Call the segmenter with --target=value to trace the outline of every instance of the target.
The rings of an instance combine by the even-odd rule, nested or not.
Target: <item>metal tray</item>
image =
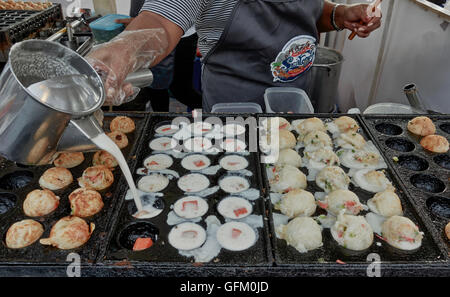
[[[22,10],[0,10],[0,62],[5,62],[8,58],[9,49],[14,43],[22,41],[26,39],[36,37],[39,30],[47,26],[52,27],[55,22],[63,19],[63,16],[61,4],[52,4],[54,5],[42,11]]]
[[[388,164],[389,168],[385,170],[387,176],[392,182],[397,189],[397,193],[401,200],[404,211],[404,216],[408,217],[418,224],[420,230],[425,233],[421,248],[413,252],[406,252],[390,247],[387,243],[374,236],[374,242],[368,250],[360,252],[350,251],[338,245],[332,237],[329,229],[324,229],[322,233],[323,237],[323,246],[316,250],[303,254],[299,253],[295,248],[288,246],[285,240],[278,239],[275,235],[274,222],[272,217],[273,213],[280,213],[274,209],[269,197],[269,185],[265,167],[262,165],[262,172],[267,194],[266,199],[269,212],[269,222],[271,230],[273,247],[276,264],[282,267],[287,266],[300,269],[318,269],[319,267],[333,271],[337,270],[339,265],[335,262],[339,260],[345,263],[344,268],[357,271],[362,275],[365,275],[367,266],[372,262],[368,259],[368,255],[375,253],[379,255],[384,267],[389,266],[393,269],[406,265],[413,264],[417,266],[432,263],[440,265],[444,263],[443,258],[443,254],[433,239],[430,232],[410,202],[409,198],[406,194],[403,186],[393,172],[392,168]],[[317,117],[323,120],[336,118],[342,115],[317,114],[311,115],[294,114],[284,115],[282,116],[291,122],[298,119]],[[355,186],[351,183],[349,189],[357,194],[363,204],[367,204],[367,200],[375,195]],[[354,115],[347,115],[357,120],[361,128],[360,133],[368,140],[373,140],[358,116]],[[313,182],[308,182],[308,186],[306,190],[312,193],[324,191]],[[314,216],[326,213],[318,208]],[[278,115],[268,114],[258,116],[261,117],[272,117]],[[307,168],[300,169],[307,175]],[[367,212],[363,211],[359,214],[364,216]],[[347,172],[348,170],[344,166],[340,166]]]
[[[444,228],[450,220],[450,153],[442,154],[433,153],[426,150],[420,145],[420,137],[411,133],[407,129],[408,121],[419,115],[390,115],[386,116],[366,115],[363,119],[373,137],[385,155],[388,163],[398,175],[405,188],[422,217],[431,229],[432,233],[446,252],[448,258],[450,254],[450,242],[445,235]],[[443,136],[450,140],[450,116],[427,115],[436,125],[436,134]],[[435,181],[427,181],[427,176],[432,176]],[[418,183],[423,186],[417,187]]]
[[[119,196],[123,198],[119,202],[116,224],[110,227],[114,230],[108,240],[109,244],[106,253],[101,261],[106,264],[114,265],[124,259],[134,265],[157,266],[168,266],[179,265],[186,267],[197,265],[218,267],[223,266],[268,266],[273,264],[267,222],[264,218],[265,214],[265,206],[262,198],[252,202],[253,206],[253,214],[262,216],[264,228],[258,228],[259,236],[257,242],[249,249],[239,252],[233,252],[222,249],[216,258],[206,263],[194,263],[194,258],[181,256],[178,251],[168,243],[167,236],[172,227],[167,224],[167,216],[174,202],[186,195],[176,186],[177,179],[172,179],[166,189],[162,191],[164,195],[163,199],[165,203],[163,212],[155,218],[149,219],[136,219],[131,215],[135,210],[133,201],[123,201],[128,186],[121,187]],[[158,239],[151,248],[143,251],[135,252],[124,247],[118,242],[118,237],[123,229],[137,222],[149,222],[159,229]],[[137,153],[135,172],[137,167],[143,167],[143,160],[153,152],[149,147],[149,142],[154,138],[155,128],[163,123],[169,124],[176,116],[186,116],[192,120],[189,114],[152,114],[149,121]],[[216,210],[217,204],[221,199],[231,195],[220,190],[215,193],[205,197],[209,205],[209,211],[202,217],[202,221],[198,223],[206,229],[205,218],[211,215],[216,216],[224,224],[224,219]],[[246,157],[249,162],[248,170],[254,174],[249,179],[252,188],[261,189],[261,178],[259,172],[259,161],[258,154],[252,153]],[[181,177],[191,172],[181,167],[181,160],[173,157],[174,163],[169,169],[177,171]],[[214,175],[207,175],[210,181],[210,186],[217,185],[220,178],[228,173],[222,168]],[[217,155],[207,155],[211,161],[211,165],[217,165],[224,152]],[[140,176],[135,173],[133,177],[137,180]],[[210,116],[205,114],[203,120]],[[221,119],[224,120],[224,116],[220,115]]]
[[[60,250],[53,247],[41,245],[38,241],[26,248],[14,250],[6,248],[5,238],[8,228],[14,223],[27,218],[23,211],[22,206],[27,194],[33,190],[40,188],[38,181],[41,175],[54,165],[38,166],[25,166],[4,160],[0,168],[0,182],[3,186],[0,190],[0,197],[15,197],[15,205],[8,211],[0,216],[0,232],[2,239],[0,246],[0,265],[9,264],[34,265],[32,264],[61,265],[66,264],[66,258],[70,253],[75,252],[79,254],[83,263],[93,263],[96,259],[101,245],[108,232],[106,226],[114,209],[118,196],[114,194],[120,184],[121,171],[117,168],[114,172],[115,183],[104,193],[102,192],[104,207],[101,212],[90,218],[86,218],[87,223],[94,222],[96,227],[90,239],[85,245],[73,250]],[[54,193],[60,197],[60,203],[56,211],[44,217],[34,219],[42,224],[45,231],[41,238],[47,238],[53,225],[61,218],[70,215],[71,211],[68,196],[72,191],[78,188],[77,178],[81,176],[86,167],[92,166],[92,158],[95,153],[85,153],[85,161],[80,165],[70,170],[74,178],[74,182],[66,189]],[[144,115],[136,114],[110,113],[105,115],[104,124],[105,130],[109,130],[109,123],[115,116],[124,115],[131,117],[135,121],[136,130],[128,135],[129,145],[122,150],[127,159],[131,157],[135,151],[146,120]],[[13,188],[7,186],[11,183],[5,179],[19,181],[18,186]]]

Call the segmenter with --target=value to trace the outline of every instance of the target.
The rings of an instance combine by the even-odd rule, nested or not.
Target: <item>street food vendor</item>
[[[320,0],[152,0],[145,3],[139,15],[127,28],[124,32],[109,42],[102,45],[89,54],[89,61],[100,73],[106,76],[106,84],[107,100],[116,105],[120,105],[136,91],[129,85],[123,83],[127,74],[144,67],[154,66],[173,50],[186,30],[195,25],[199,38],[198,46],[203,57],[202,82],[204,111],[210,111],[213,105],[219,103],[246,102],[254,102],[263,106],[263,94],[267,87],[293,87],[307,89],[311,81],[311,69],[315,56],[320,32],[349,29],[362,38],[367,37],[381,25],[381,12],[367,4],[342,5]]]

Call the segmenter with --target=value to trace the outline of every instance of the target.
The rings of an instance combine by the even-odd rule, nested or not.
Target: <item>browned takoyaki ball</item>
[[[96,214],[101,211],[104,205],[101,195],[97,191],[84,188],[79,188],[71,193],[69,196],[69,200],[71,205],[72,215],[77,216],[83,218],[92,216]]]
[[[65,188],[73,182],[73,177],[71,173],[68,169],[60,167],[54,167],[45,171],[39,180],[40,186],[44,189],[48,189],[54,191],[60,190]]]
[[[85,244],[89,239],[94,230],[95,226],[92,222],[90,226],[82,219],[78,217],[74,216],[69,216],[61,219],[52,227],[49,238],[41,239],[40,243],[44,245],[50,245],[60,249],[66,250],[73,249],[77,248]]]
[[[135,125],[134,121],[130,118],[125,116],[119,116],[115,118],[114,118],[110,124],[110,130],[113,131],[119,131],[125,133],[125,134],[133,132],[135,129]]]
[[[103,190],[109,187],[114,181],[114,177],[111,171],[108,167],[100,165],[101,166],[96,166],[90,167],[85,170],[82,175],[78,180],[80,187],[91,189],[99,191]]]
[[[26,247],[32,244],[38,240],[42,235],[44,231],[43,226],[39,223],[33,220],[25,220],[18,222],[14,223],[8,230],[6,236],[6,244],[8,248],[14,249],[18,249]]]
[[[28,194],[23,204],[23,209],[25,214],[30,217],[38,217],[45,216],[51,213],[57,209],[59,205],[60,199],[59,197],[55,195],[52,191],[46,189],[42,190],[37,189],[29,193]]]
[[[112,132],[107,134],[114,142],[120,149],[122,149],[128,146],[128,139],[126,135],[122,132],[118,131],[114,131]]]

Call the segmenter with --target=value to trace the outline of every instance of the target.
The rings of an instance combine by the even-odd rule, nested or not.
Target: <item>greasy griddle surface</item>
[[[70,193],[79,187],[77,180],[82,174],[84,170],[92,165],[92,160],[94,153],[85,153],[85,161],[80,165],[70,170],[73,176],[74,180],[69,187],[61,191],[55,191],[55,194],[60,197],[60,203],[56,211],[44,217],[38,218],[29,218],[23,212],[22,206],[27,194],[36,189],[40,189],[38,180],[47,169],[54,167],[53,165],[39,166],[28,166],[18,165],[9,161],[4,161],[0,170],[0,180],[11,173],[27,172],[32,173],[33,177],[30,183],[26,186],[17,190],[8,191],[4,189],[0,189],[0,193],[10,193],[16,195],[17,199],[15,207],[6,213],[0,216],[0,232],[2,239],[0,246],[0,263],[6,263],[10,264],[14,263],[45,264],[67,264],[67,257],[70,253],[74,252],[80,255],[81,262],[93,263],[96,259],[101,244],[106,237],[108,230],[106,226],[111,217],[117,196],[113,194],[118,188],[119,184],[119,180],[122,174],[118,166],[114,171],[114,183],[110,188],[100,192],[104,203],[104,207],[99,213],[92,217],[85,219],[88,224],[92,222],[95,224],[95,230],[87,243],[79,248],[71,250],[60,250],[53,247],[41,245],[38,241],[25,248],[16,250],[7,248],[5,242],[5,238],[7,230],[13,223],[26,219],[32,219],[41,223],[45,230],[41,238],[45,238],[49,237],[51,227],[60,219],[70,215],[71,211],[70,204],[68,197]],[[134,132],[127,134],[129,145],[122,150],[126,159],[131,158],[145,122],[145,115],[133,114],[126,114],[106,113],[104,121],[104,127],[105,131],[109,131],[109,124],[114,117],[120,115],[126,115],[132,118],[137,126]]]
[[[410,218],[414,222],[418,224],[420,230],[425,233],[421,248],[412,252],[402,251],[391,247],[385,242],[375,236],[372,246],[367,250],[359,252],[349,250],[339,246],[332,236],[329,229],[324,229],[322,233],[323,239],[323,247],[304,254],[300,253],[292,246],[288,246],[285,240],[279,239],[275,236],[274,223],[272,217],[272,213],[281,213],[274,209],[273,205],[269,197],[269,185],[264,164],[261,169],[267,190],[267,207],[269,211],[269,223],[271,230],[275,260],[278,265],[288,265],[301,266],[305,264],[315,264],[320,265],[326,268],[340,260],[348,264],[360,264],[369,263],[373,260],[368,260],[368,255],[375,253],[379,255],[382,263],[422,263],[428,261],[440,261],[443,257],[438,247],[431,236],[429,231],[413,207],[404,191],[403,187],[398,181],[390,166],[385,170],[387,176],[392,182],[402,203],[404,211],[404,216]],[[336,118],[342,115],[319,115],[279,115],[285,118],[290,122],[297,119],[304,119],[313,117],[317,117],[323,120]],[[367,200],[375,195],[351,184],[349,190],[353,191],[359,198],[362,204],[367,205]],[[359,133],[367,140],[372,140],[357,116],[350,116],[357,120],[361,128]],[[308,186],[306,190],[314,194],[316,192],[324,192],[315,183],[308,181]],[[327,213],[318,207],[314,216]],[[300,169],[307,175],[308,171],[304,166]],[[260,117],[270,117],[275,115],[262,115]],[[364,211],[358,215],[364,215],[368,212]],[[349,171],[345,167],[341,166],[347,172]]]
[[[131,215],[129,210],[133,207],[134,202],[121,199],[120,211],[109,242],[106,255],[102,261],[106,261],[106,263],[119,261],[125,259],[137,263],[144,263],[148,265],[185,265],[192,266],[194,261],[192,257],[188,258],[179,254],[178,250],[169,244],[167,237],[173,226],[167,225],[167,215],[171,210],[171,206],[179,199],[186,195],[177,186],[178,179],[172,178],[167,188],[163,190],[165,206],[163,212],[155,218],[147,219],[136,219]],[[250,201],[253,206],[253,214],[262,216],[263,222],[263,228],[258,228],[258,240],[253,246],[244,251],[234,252],[222,249],[219,254],[207,263],[202,263],[202,266],[265,266],[272,264],[272,255],[268,233],[268,227],[265,218],[265,209],[262,191],[257,201]],[[159,237],[152,247],[143,251],[135,252],[122,247],[118,241],[118,237],[123,229],[130,224],[142,221],[149,222],[159,229]],[[137,153],[136,166],[134,170],[134,180],[137,182],[141,176],[135,173],[137,168],[144,167],[143,162],[153,152],[149,147],[150,141],[154,139],[155,129],[163,123],[168,124],[176,117],[182,115],[152,114],[147,126]],[[231,195],[220,190],[204,198],[208,203],[209,209],[198,224],[206,228],[205,218],[214,214],[222,223],[226,223],[224,219],[218,212],[216,208],[220,200]],[[248,171],[253,172],[253,176],[249,177],[251,188],[262,189],[262,183],[259,172],[259,159],[257,153],[252,153],[248,156],[244,156],[249,163]],[[192,173],[181,166],[182,159],[173,158],[174,163],[169,169],[179,172],[180,177]],[[228,172],[222,168],[214,175],[206,175],[210,182],[210,187],[218,185],[218,180]],[[206,155],[211,161],[211,166],[218,165],[220,158],[226,154],[220,153],[216,155]],[[127,189],[126,185],[121,190],[120,197],[124,197]],[[203,121],[209,116],[204,114]],[[226,118],[220,117],[224,123]],[[192,118],[186,115],[192,123]],[[239,196],[239,193],[234,195]]]
[[[413,134],[407,130],[408,121],[419,115],[395,115],[389,116],[365,115],[363,118],[369,130],[385,154],[388,163],[399,176],[414,203],[416,204],[421,215],[428,224],[441,245],[446,249],[448,256],[450,252],[450,242],[443,231],[450,219],[435,215],[427,205],[427,201],[433,197],[450,200],[450,170],[442,167],[437,164],[434,159],[437,156],[450,156],[450,153],[443,154],[433,153],[424,149],[420,144],[421,137]],[[418,174],[430,175],[439,179],[445,186],[445,190],[434,193],[417,188],[411,181],[411,177]],[[405,167],[394,161],[394,157],[398,158],[404,156],[416,156],[427,161],[428,165],[427,169],[418,171],[412,170]],[[434,123],[436,127],[436,134],[446,137],[450,142],[450,135],[440,127],[445,124],[450,125],[450,116],[427,115]],[[408,141],[415,146],[410,152],[402,152],[392,149],[385,142],[393,139],[400,139]],[[393,135],[388,135],[379,131],[378,125],[387,123],[401,128],[401,134]]]

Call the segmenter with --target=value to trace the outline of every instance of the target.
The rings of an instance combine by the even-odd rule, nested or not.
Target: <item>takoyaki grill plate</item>
[[[253,205],[252,215],[258,216],[262,223],[262,227],[256,229],[258,239],[254,245],[244,251],[230,251],[222,248],[217,256],[214,256],[211,260],[200,263],[195,258],[181,255],[178,250],[169,243],[168,234],[174,226],[168,224],[167,219],[175,202],[186,195],[177,185],[178,178],[172,178],[165,189],[161,191],[164,195],[161,199],[160,207],[164,208],[161,214],[153,218],[147,219],[136,219],[132,215],[136,210],[133,201],[123,200],[128,187],[124,185],[120,190],[120,199],[117,210],[117,219],[111,229],[111,236],[107,238],[107,246],[105,254],[98,260],[104,263],[114,265],[125,259],[135,265],[156,266],[173,266],[190,267],[199,265],[208,267],[269,266],[273,264],[267,223],[265,216],[265,208],[262,191],[258,195],[258,199],[249,202]],[[155,128],[165,124],[169,124],[177,117],[184,116],[193,124],[193,119],[190,114],[156,114],[152,113],[139,147],[137,153],[136,164],[133,174],[136,182],[142,177],[135,172],[138,168],[143,167],[144,160],[153,153],[163,153],[150,150],[149,143],[155,138]],[[207,213],[201,217],[200,222],[195,222],[207,230],[206,219],[210,216],[215,216],[221,224],[225,224],[225,219],[217,210],[217,206],[220,200],[229,196],[240,196],[240,194],[231,195],[220,189],[218,191],[204,197],[209,207]],[[246,170],[252,174],[244,177],[249,181],[250,188],[259,190],[263,188],[259,168],[259,159],[257,153],[250,153],[242,156],[247,160],[249,165]],[[154,241],[151,247],[142,251],[132,251],[132,244],[124,243],[124,233],[130,232],[130,237],[137,235],[151,237]],[[228,172],[221,167],[217,172],[206,176],[210,183],[210,187],[217,186],[220,179],[230,174],[240,174]],[[178,173],[180,177],[193,172],[187,170],[181,166],[182,159],[171,155],[173,162],[172,166],[168,168]],[[216,155],[207,154],[212,166],[218,165],[220,160],[227,153],[221,152]],[[202,120],[216,115],[204,114]],[[225,123],[225,115],[220,115],[220,119]],[[246,139],[248,139],[248,129],[247,134]]]
[[[406,129],[408,122],[419,115],[364,115],[363,119],[368,129],[384,154],[387,162],[400,178],[413,202],[417,207],[419,212],[440,244],[446,251],[447,257],[450,252],[450,242],[445,235],[444,228],[450,220],[450,152],[443,154],[434,153],[426,150],[420,144],[421,137],[413,134]],[[436,127],[436,134],[445,137],[450,141],[450,115],[425,115],[432,120]]]
[[[42,174],[54,165],[38,166],[25,166],[4,160],[0,168],[0,198],[3,208],[0,215],[0,232],[1,236],[0,253],[0,265],[6,264],[35,265],[67,265],[68,255],[76,252],[80,257],[81,263],[91,264],[95,262],[102,242],[106,237],[108,230],[106,226],[115,207],[115,203],[118,198],[115,194],[120,185],[119,180],[123,174],[118,166],[113,172],[115,181],[111,187],[101,192],[104,204],[102,211],[92,217],[85,219],[88,224],[92,222],[96,225],[91,237],[85,245],[73,250],[60,250],[56,248],[40,244],[39,240],[27,247],[20,249],[10,249],[6,247],[5,240],[6,232],[13,223],[26,219],[33,219],[41,223],[45,230],[41,238],[48,238],[52,227],[58,220],[71,214],[70,203],[68,199],[69,194],[79,187],[77,180],[86,168],[92,166],[92,160],[94,153],[85,153],[85,159],[83,163],[71,170],[74,180],[70,186],[60,191],[55,191],[56,195],[60,197],[60,204],[54,212],[44,217],[36,218],[29,218],[24,214],[22,206],[27,194],[36,189],[40,189],[38,180]],[[144,126],[147,119],[144,114],[106,113],[104,120],[104,130],[109,132],[109,124],[114,117],[123,115],[132,118],[137,128],[134,132],[127,134],[129,145],[122,150],[127,160],[132,160]]]
[[[325,269],[335,270],[340,268],[355,269],[354,273],[366,274],[365,269],[373,260],[372,255],[378,255],[382,265],[390,265],[403,264],[435,263],[442,264],[444,259],[443,254],[434,240],[431,233],[411,203],[410,199],[389,164],[385,171],[386,175],[396,189],[401,200],[405,216],[409,218],[418,225],[420,230],[425,233],[421,247],[413,252],[406,252],[391,247],[381,239],[375,236],[372,246],[367,250],[360,252],[351,251],[338,245],[331,235],[330,229],[324,229],[322,233],[323,241],[323,246],[307,253],[301,253],[291,246],[287,245],[286,241],[278,238],[275,234],[275,229],[273,217],[273,213],[281,213],[275,209],[270,199],[270,189],[265,166],[261,163],[261,168],[267,195],[266,200],[266,206],[269,212],[269,223],[271,231],[275,262],[279,266],[297,267],[299,270],[308,269],[316,270]],[[283,117],[289,121],[317,117],[324,121],[330,121],[342,115],[316,114],[312,115],[292,114],[275,115],[271,114],[262,114],[259,118],[279,116]],[[349,189],[355,193],[363,204],[367,204],[367,200],[372,198],[374,194],[357,187],[351,183]],[[354,115],[348,115],[356,120],[361,128],[359,132],[366,140],[373,140],[358,116]],[[315,182],[308,181],[308,186],[306,190],[312,193],[324,191],[315,184]],[[313,217],[327,213],[318,207]],[[308,175],[308,171],[304,166],[301,171]],[[364,211],[359,214],[364,216],[368,212]],[[341,165],[345,172],[349,169]],[[302,148],[299,155],[303,156]]]

